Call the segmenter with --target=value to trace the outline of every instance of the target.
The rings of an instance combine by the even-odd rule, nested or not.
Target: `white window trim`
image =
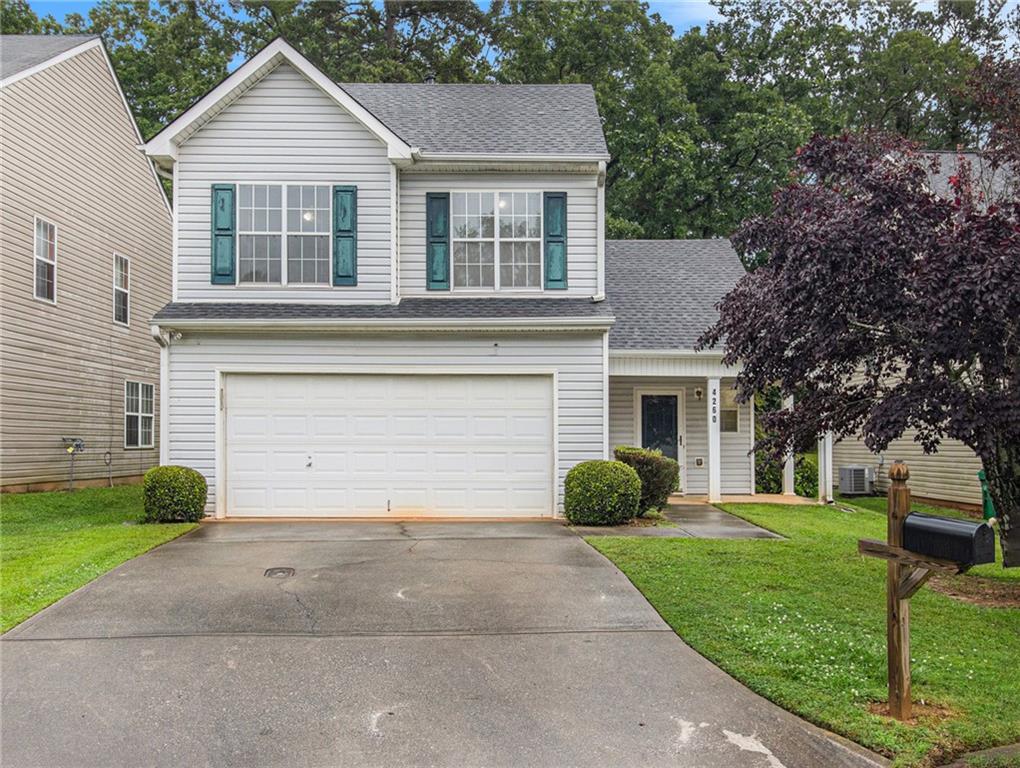
[[[32,273],[33,277],[32,294],[35,300],[52,305],[57,305],[58,285],[58,268],[57,264],[59,253],[58,224],[36,214],[33,218],[33,250]],[[53,266],[53,299],[38,296],[37,288],[36,261],[42,261]],[[38,239],[39,221],[53,228],[54,257],[52,261],[38,256]]]
[[[113,319],[116,324],[125,327],[130,327],[131,311],[131,262],[130,257],[114,252],[113,257]],[[127,298],[127,319],[123,322],[117,319],[117,308],[116,299],[118,291],[126,294]],[[117,269],[118,259],[123,259],[127,264],[127,288],[120,288],[117,283]]]
[[[462,294],[490,295],[494,293],[507,294],[539,294],[545,292],[544,207],[544,190],[507,188],[502,190],[472,189],[449,189],[450,201],[450,291]],[[539,285],[535,287],[522,287],[500,288],[500,245],[498,197],[501,192],[505,194],[521,193],[526,194],[538,194],[540,198],[540,232],[538,237],[540,258],[540,276]],[[456,286],[453,274],[454,265],[453,256],[453,242],[482,242],[487,243],[491,241],[494,245],[494,287],[486,287]],[[453,231],[453,198],[454,194],[491,194],[493,198],[494,222],[494,238],[455,238]],[[533,238],[509,238],[509,242],[524,242]]]
[[[123,425],[124,429],[123,446],[125,450],[139,450],[152,449],[154,445],[155,429],[156,424],[155,415],[155,397],[156,393],[154,384],[139,380],[125,380],[123,394],[123,412],[124,418]],[[137,416],[139,420],[138,429],[139,445],[129,445],[127,441],[127,416]],[[128,403],[128,384],[137,384],[139,388],[138,402],[139,406],[139,411],[129,411],[127,407]],[[146,413],[141,411],[143,386],[152,386],[152,413]],[[144,416],[150,416],[152,420],[152,429],[150,429],[150,441],[146,444],[141,444],[141,438],[142,432],[140,419]]]
[[[721,387],[720,397],[719,412],[720,418],[719,422],[720,428],[720,434],[738,434],[742,432],[741,404],[735,401],[732,406],[727,406],[723,404],[723,397],[722,392],[727,390]],[[726,430],[722,428],[722,413],[725,411],[735,411],[737,419],[736,430]]]
[[[343,182],[326,183],[319,181],[289,182],[269,181],[244,181],[236,182],[235,213],[237,248],[234,286],[249,290],[271,290],[285,287],[300,290],[320,290],[324,288],[332,289],[352,286],[333,286],[331,277],[333,270],[333,187]],[[289,283],[287,268],[287,238],[289,234],[326,236],[329,242],[327,280],[321,283]],[[242,235],[279,235],[281,239],[281,282],[257,283],[240,281],[240,239]],[[327,207],[329,219],[328,231],[324,233],[290,233],[287,227],[287,193],[290,186],[302,186],[326,187],[328,191],[328,202]],[[281,186],[281,232],[263,231],[243,231],[240,227],[240,190],[241,186]]]

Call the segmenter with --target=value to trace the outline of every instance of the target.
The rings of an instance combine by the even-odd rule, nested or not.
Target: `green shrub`
[[[783,463],[772,461],[764,451],[758,451],[755,456],[756,466],[756,489],[758,493],[769,494],[777,494],[782,492],[782,483]],[[817,460],[815,456],[810,454],[801,454],[796,457],[794,478],[795,482],[795,493],[800,496],[814,498],[818,491]]]
[[[143,486],[144,521],[149,522],[194,522],[203,518],[207,495],[207,483],[202,474],[190,468],[179,466],[159,466],[151,469],[144,475]]]
[[[660,510],[666,505],[669,495],[679,490],[679,465],[677,461],[663,455],[661,451],[627,446],[619,446],[614,449],[615,459],[635,468],[641,482],[641,497],[639,505],[639,517],[652,510]]]
[[[575,465],[567,474],[565,482],[565,513],[568,520],[574,525],[615,525],[628,521],[638,514],[641,495],[641,481],[636,471],[628,465],[618,461],[592,460]]]

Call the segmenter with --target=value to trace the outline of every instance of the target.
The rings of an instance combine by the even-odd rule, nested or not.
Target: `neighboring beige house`
[[[150,335],[148,320],[171,296],[172,213],[150,162],[137,149],[141,139],[100,38],[92,36],[0,36],[0,361],[0,483],[5,491],[40,490],[67,485],[70,467],[67,440],[81,439],[85,450],[74,457],[76,486],[132,481],[158,462],[159,349]]]
[[[838,490],[840,467],[857,464],[874,470],[875,490],[885,492],[888,487],[887,470],[897,460],[907,463],[910,470],[910,484],[912,496],[920,500],[929,500],[966,508],[981,509],[981,489],[977,474],[981,467],[981,462],[973,451],[958,440],[945,439],[936,454],[926,455],[920,444],[913,441],[912,431],[892,443],[885,451],[878,454],[871,453],[860,438],[847,438],[833,445],[833,483]]]

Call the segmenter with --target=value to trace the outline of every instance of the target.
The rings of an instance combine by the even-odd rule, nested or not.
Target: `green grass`
[[[142,491],[140,485],[74,491],[2,495],[0,499],[0,631],[6,631],[57,600],[120,564],[194,528],[195,524],[142,524]]]
[[[857,555],[858,538],[884,538],[885,515],[860,507],[833,508],[758,504],[725,506],[727,510],[789,538],[785,540],[716,540],[637,538],[591,538],[588,542],[615,562],[686,642],[749,687],[796,714],[891,757],[898,766],[934,765],[960,753],[1020,741],[1020,610],[979,607],[923,589],[912,600],[913,699],[949,709],[949,717],[906,725],[870,712],[869,705],[886,699],[885,618],[885,563]]]

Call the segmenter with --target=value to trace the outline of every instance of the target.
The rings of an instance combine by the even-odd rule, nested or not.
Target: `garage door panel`
[[[547,376],[480,376],[231,374],[227,378],[226,440],[227,512],[232,515],[373,516],[398,515],[470,516],[550,515],[553,501],[552,378]]]

